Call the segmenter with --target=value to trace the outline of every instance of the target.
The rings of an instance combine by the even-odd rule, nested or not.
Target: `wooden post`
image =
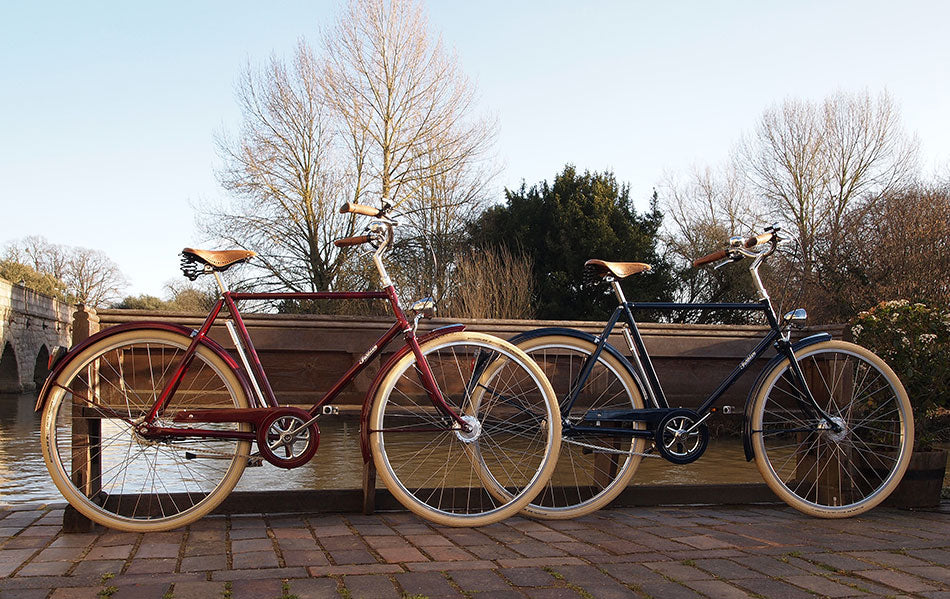
[[[798,478],[814,488],[815,500],[825,505],[843,505],[855,501],[858,491],[854,485],[861,475],[853,469],[852,455],[847,443],[833,441],[831,431],[822,431],[814,442],[814,449],[798,457]],[[853,371],[850,365],[840,366],[827,360],[817,361],[809,360],[801,364],[806,381],[818,405],[833,415],[848,404],[853,394]],[[802,433],[797,435],[799,444],[805,442],[808,434]]]
[[[374,513],[375,509],[376,473],[374,460],[371,458],[363,463],[363,513],[368,515]]]
[[[99,446],[101,431],[101,420],[82,418],[83,407],[74,402],[72,412],[71,466],[73,470],[72,480],[74,485],[88,495],[98,492],[101,466]],[[73,315],[73,325],[72,342],[74,346],[99,331],[99,319],[94,309],[79,304]],[[63,531],[67,533],[80,533],[93,531],[94,523],[75,509],[70,505],[66,505],[63,518]],[[77,381],[74,390],[87,395],[94,395],[97,376],[97,365],[91,364],[88,368],[91,389],[79,388],[81,381]]]

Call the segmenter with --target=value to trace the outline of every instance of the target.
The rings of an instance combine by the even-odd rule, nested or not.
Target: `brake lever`
[[[718,270],[723,267],[732,263],[742,260],[744,256],[740,253],[736,253],[736,254],[726,259],[722,260],[713,266],[713,270]]]

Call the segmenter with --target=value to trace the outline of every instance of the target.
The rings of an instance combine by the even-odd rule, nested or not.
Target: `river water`
[[[49,478],[40,449],[39,416],[32,411],[37,396],[32,392],[17,395],[0,394],[0,504],[44,503],[62,501],[62,497]],[[321,419],[319,449],[314,459],[304,466],[291,470],[280,469],[267,464],[246,470],[235,490],[344,489],[362,487],[362,461],[359,446],[359,424],[357,418],[328,416]],[[685,484],[762,482],[755,465],[744,460],[741,440],[729,439],[712,440],[706,454],[691,465],[676,466],[659,459],[643,459],[632,484]]]

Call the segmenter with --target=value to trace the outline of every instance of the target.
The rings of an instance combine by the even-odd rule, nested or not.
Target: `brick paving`
[[[730,598],[889,597],[950,598],[950,503],[937,510],[913,512],[882,508],[849,520],[815,520],[781,506],[613,508],[573,521],[535,521],[519,517],[478,529],[441,528],[404,512],[368,516],[349,514],[266,514],[208,517],[185,529],[164,533],[134,534],[103,530],[90,534],[63,534],[60,528],[62,506],[0,507],[0,599],[123,599],[180,599],[443,598],[612,598],[616,597],[695,598]]]

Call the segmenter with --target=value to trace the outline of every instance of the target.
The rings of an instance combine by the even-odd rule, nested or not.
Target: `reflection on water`
[[[0,394],[0,504],[13,504],[63,501],[61,496],[49,477],[42,456],[39,440],[40,417],[32,411],[37,396],[32,392],[18,395]],[[359,445],[359,423],[357,418],[325,417],[319,422],[321,431],[319,448],[313,460],[305,466],[291,470],[280,469],[265,463],[262,467],[247,468],[236,490],[339,489],[360,488],[362,479],[362,466]],[[754,482],[762,481],[754,465],[744,461],[741,441],[733,439],[710,440],[710,448],[699,461],[683,466],[676,466],[659,459],[643,459],[632,484],[688,484]]]
[[[0,504],[9,504],[39,502],[62,499],[49,476],[43,460],[40,446],[39,415],[34,413],[33,409],[36,399],[35,393],[23,394],[0,394]]]

